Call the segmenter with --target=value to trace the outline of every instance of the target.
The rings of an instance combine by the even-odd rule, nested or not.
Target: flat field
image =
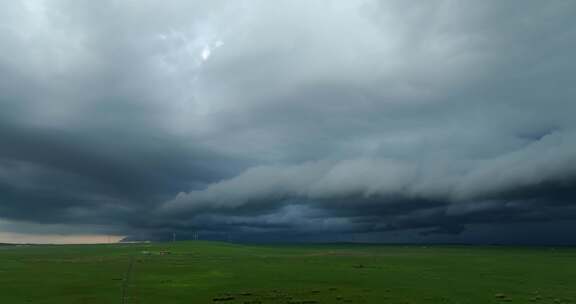
[[[169,243],[46,246],[0,246],[0,304],[32,303],[95,303],[152,303],[159,304],[182,303],[307,303],[554,303],[576,303],[576,250],[568,248],[535,248],[444,246],[311,245],[293,246],[283,245],[241,245],[197,241]]]

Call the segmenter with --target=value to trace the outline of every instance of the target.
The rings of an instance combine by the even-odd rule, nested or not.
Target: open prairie
[[[87,303],[309,303],[576,303],[576,250],[568,248],[530,248],[508,247],[347,245],[243,245],[197,241],[169,243],[44,246],[5,246],[0,248],[0,303]]]

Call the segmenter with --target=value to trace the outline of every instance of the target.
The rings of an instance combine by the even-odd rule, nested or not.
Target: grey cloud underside
[[[153,236],[171,231],[260,235],[314,235],[317,240],[329,235],[415,232],[426,239],[442,234],[462,234],[469,227],[523,227],[543,222],[558,228],[576,221],[576,86],[576,61],[572,52],[576,47],[576,4],[570,1],[421,1],[252,1],[173,1],[169,4],[152,1],[45,1],[4,4],[0,16],[0,219],[74,227],[81,225],[98,225],[118,234]],[[480,228],[483,241],[499,233]]]

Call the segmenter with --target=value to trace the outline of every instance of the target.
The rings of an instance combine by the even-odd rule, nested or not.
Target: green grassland
[[[429,246],[308,245],[290,246],[241,245],[197,241],[170,243],[48,246],[0,246],[0,304],[32,303],[163,303],[307,303],[555,303],[576,303],[576,249],[445,246]],[[161,255],[162,250],[170,253]]]

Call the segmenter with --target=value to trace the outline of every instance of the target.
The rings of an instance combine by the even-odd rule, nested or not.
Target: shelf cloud
[[[396,0],[306,1],[83,1],[24,1],[0,6],[0,219],[12,223],[9,233],[42,233],[41,226],[60,227],[58,233],[127,235],[131,238],[164,238],[174,231],[185,237],[199,231],[208,237],[233,234],[239,239],[333,240],[344,235],[367,241],[524,241],[523,231],[536,231],[534,242],[550,240],[576,244],[576,239],[558,237],[559,233],[576,226],[576,151],[575,92],[576,4],[569,1],[454,1],[446,0],[410,2]]]

